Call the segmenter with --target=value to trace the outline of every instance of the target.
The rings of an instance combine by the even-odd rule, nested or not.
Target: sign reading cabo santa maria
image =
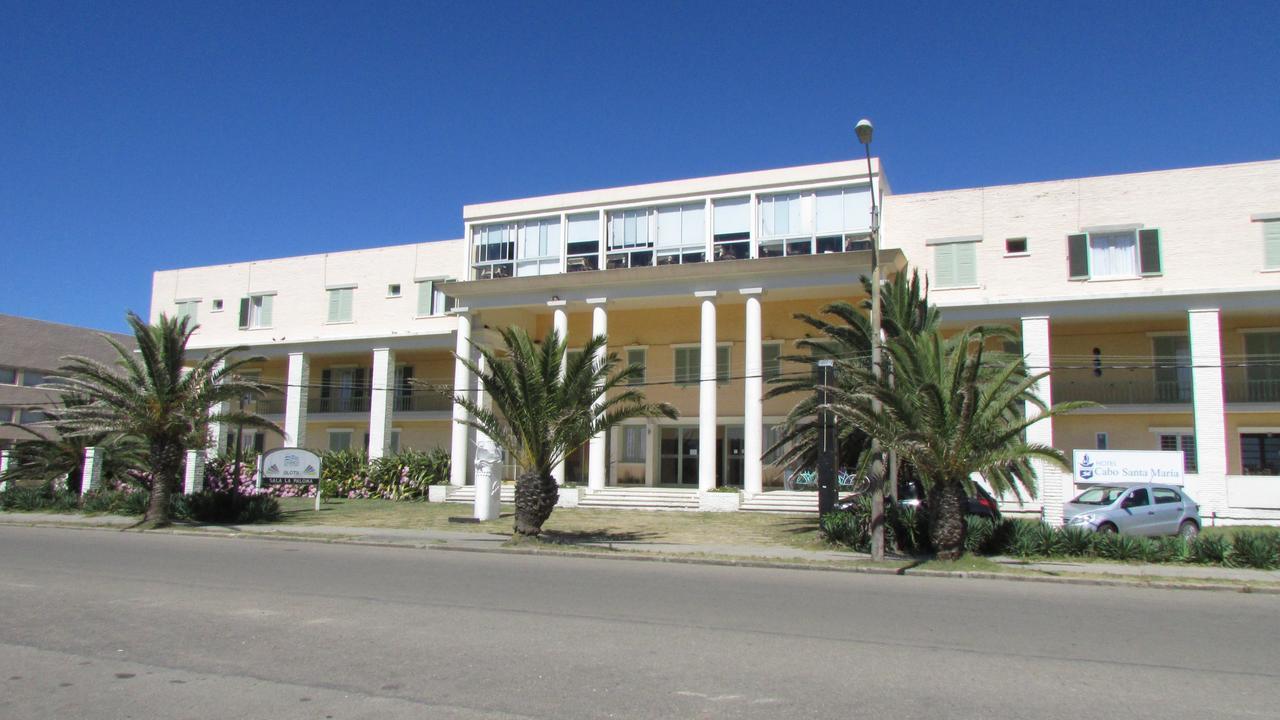
[[[262,456],[260,476],[263,484],[311,484],[319,481],[321,464],[320,458],[313,452],[297,448],[281,448],[269,451]]]
[[[1184,457],[1180,451],[1074,450],[1073,466],[1076,483],[1093,485],[1120,482],[1148,482],[1183,485]]]

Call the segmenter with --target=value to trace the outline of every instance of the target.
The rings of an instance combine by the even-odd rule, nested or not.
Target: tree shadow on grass
[[[570,531],[560,530],[544,530],[540,536],[544,542],[566,545],[607,542],[614,543],[638,542],[660,538],[662,534],[654,532],[619,531],[602,528],[603,529]]]

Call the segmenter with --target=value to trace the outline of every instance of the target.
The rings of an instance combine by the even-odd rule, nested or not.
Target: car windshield
[[[1072,503],[1076,504],[1095,505],[1103,506],[1112,504],[1125,492],[1125,488],[1106,486],[1097,486],[1088,489],[1075,498]]]

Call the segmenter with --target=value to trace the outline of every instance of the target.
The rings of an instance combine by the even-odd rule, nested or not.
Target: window
[[[398,411],[414,410],[413,403],[413,386],[411,382],[414,377],[414,365],[397,365],[395,369],[394,390],[394,409]]]
[[[1189,338],[1185,334],[1153,337],[1153,363],[1155,367],[1155,401],[1160,402],[1188,403],[1192,398],[1192,374]]]
[[[675,384],[679,386],[686,386],[698,384],[701,376],[701,353],[700,346],[684,346],[674,348]],[[730,353],[730,345],[718,345],[717,350],[717,384],[727,384],[731,378]]]
[[[729,384],[731,377],[731,347],[727,345],[722,345],[717,347],[717,380],[718,384]]]
[[[254,329],[271,327],[273,311],[274,295],[264,294],[242,298],[240,302],[239,329]]]
[[[607,247],[607,269],[650,266],[654,263],[653,245],[655,233],[652,228],[654,213],[652,209],[637,209],[612,212],[609,216]]]
[[[22,374],[22,385],[28,387],[37,387],[46,383],[48,380],[45,374],[41,372],[29,369],[25,369]]]
[[[399,454],[401,451],[401,429],[397,428],[392,428],[390,435],[389,449],[391,454]]]
[[[26,408],[21,410],[19,420],[19,424],[29,424],[42,422],[48,418],[47,414],[44,411],[37,408]]]
[[[1163,433],[1159,435],[1160,449],[1164,451],[1182,451],[1184,456],[1184,473],[1197,473],[1196,443],[1194,433]]]
[[[1005,251],[1007,255],[1019,255],[1028,254],[1028,241],[1026,237],[1019,237],[1017,238],[1008,238],[1005,242]]]
[[[12,407],[0,406],[0,422],[13,422],[14,416],[14,410]]]
[[[760,196],[759,257],[773,257],[870,249],[869,235],[865,232],[870,226],[870,190],[868,186],[826,189],[813,192],[785,193]]]
[[[626,351],[626,363],[629,365],[640,365],[640,371],[629,380],[628,385],[645,385],[647,377],[647,350],[644,348],[628,348]]]
[[[197,321],[198,317],[198,310],[199,300],[187,300],[176,302],[176,308],[175,319],[187,318],[190,325],[194,325]]]
[[[444,289],[450,281],[442,279],[433,279],[417,281],[418,294],[416,315],[420,317],[435,316],[446,314],[454,307],[454,298],[447,296]]]
[[[568,216],[566,259],[566,270],[570,272],[599,269],[599,216],[596,212]]]
[[[781,375],[781,359],[782,343],[767,343],[762,346],[762,374],[764,381],[768,382],[778,379]]]
[[[750,257],[751,218],[750,197],[713,200],[713,226],[714,260],[746,259]]]
[[[523,221],[516,224],[517,251],[516,275],[521,277],[554,274],[560,273],[560,221],[558,217]]]
[[[320,391],[319,412],[366,412],[369,408],[369,375],[363,367],[333,367],[322,370]]]
[[[328,290],[328,310],[327,321],[331,323],[342,323],[351,322],[353,318],[353,305],[354,287],[344,287],[342,288],[333,288]]]
[[[766,425],[764,429],[764,448],[765,454],[762,460],[767,464],[776,464],[778,460],[785,451],[785,448],[779,448],[771,452],[770,449],[778,445],[782,438],[785,430],[785,426],[781,424]]]
[[[330,429],[328,432],[328,449],[331,451],[344,451],[352,449],[353,431],[348,429]]]
[[[1180,494],[1171,488],[1152,488],[1152,496],[1155,504],[1173,504],[1182,502],[1182,498]]]
[[[475,279],[486,279],[510,277],[513,273],[513,260],[515,255],[516,229],[515,224],[493,224],[473,228],[473,263]]]
[[[1263,222],[1262,221],[1264,254],[1264,269],[1280,269],[1280,217]]]
[[[1250,332],[1245,334],[1246,372],[1246,397],[1249,402],[1280,402],[1280,332]]]
[[[1109,435],[1105,432],[1099,432],[1095,434],[1095,447],[1099,450],[1107,450],[1109,445]]]
[[[211,312],[221,312],[224,308],[224,303],[222,299],[213,299],[211,303]]]
[[[387,295],[388,298],[399,298],[402,294],[402,286],[398,283],[388,284]]]
[[[1162,272],[1160,245],[1160,232],[1156,229],[1142,229],[1075,234],[1068,237],[1069,275],[1071,279],[1111,279],[1158,275]]]
[[[0,384],[4,384],[13,385],[17,384],[17,371],[15,368],[7,367],[0,367]]]
[[[1127,497],[1122,502],[1122,508],[1139,507],[1144,507],[1150,504],[1148,492],[1146,488],[1138,488],[1131,491]]]
[[[969,287],[977,285],[976,270],[976,242],[972,241],[943,243],[934,245],[935,273],[934,281],[937,288],[962,287]]]
[[[1240,435],[1242,471],[1247,475],[1280,475],[1280,433],[1271,432],[1269,433],[1246,433]]]
[[[647,427],[643,425],[623,425],[622,430],[622,453],[621,462],[628,463],[642,463],[646,462]]]
[[[682,205],[659,207],[657,211],[657,265],[704,262],[706,257],[705,230],[705,203],[692,203]]]
[[[260,454],[265,451],[265,433],[261,431],[246,430],[241,433],[241,448],[242,452],[248,450]],[[232,433],[228,444],[234,448],[234,433]]]

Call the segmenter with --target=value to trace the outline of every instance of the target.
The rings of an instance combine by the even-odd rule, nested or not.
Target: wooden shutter
[[[1139,231],[1139,249],[1140,269],[1141,275],[1157,275],[1162,274],[1159,229],[1144,229]]]
[[[976,271],[976,243],[967,242],[957,244],[953,246],[955,248],[953,253],[955,273],[955,282],[957,286],[977,286]]]
[[[718,346],[716,355],[717,359],[717,382],[720,384],[725,384],[729,382],[731,377],[730,354],[730,347],[722,346]]]
[[[249,320],[250,306],[251,298],[240,298],[239,317],[239,329],[247,329],[249,326]]]
[[[935,246],[935,285],[940,288],[952,287],[957,286],[955,268],[955,258],[956,244],[945,244]]]
[[[1263,221],[1264,267],[1268,269],[1280,269],[1280,220]]]
[[[1068,236],[1069,279],[1088,279],[1089,275],[1088,250],[1088,234],[1075,234]]]

